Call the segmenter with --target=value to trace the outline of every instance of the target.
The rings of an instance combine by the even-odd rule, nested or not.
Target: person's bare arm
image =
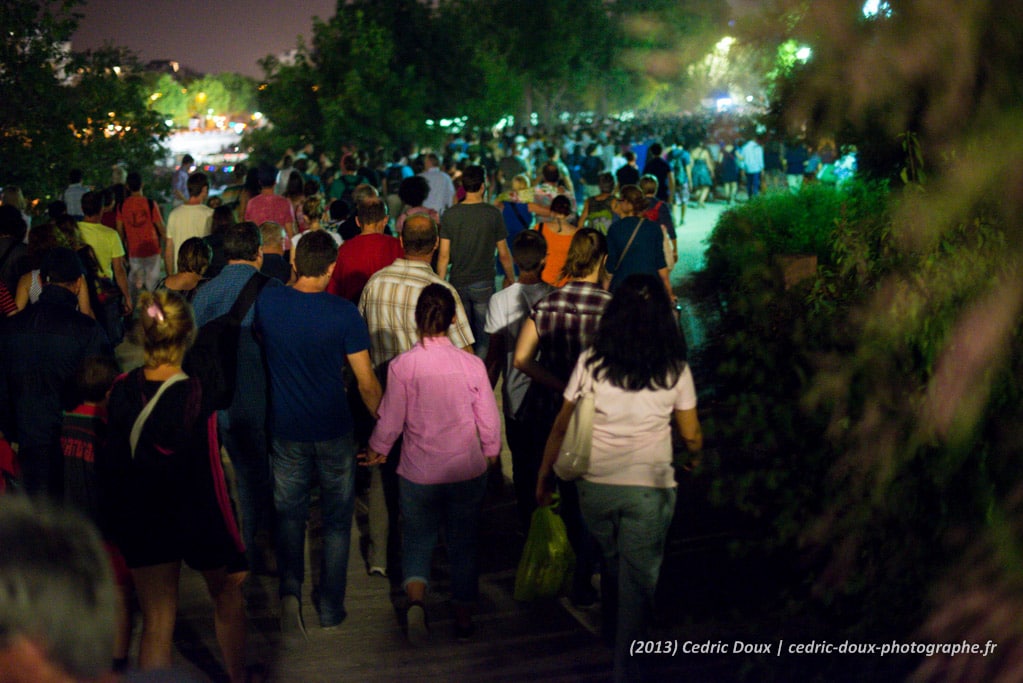
[[[513,360],[514,367],[541,384],[560,393],[565,389],[565,383],[535,360],[537,350],[540,342],[535,322],[530,318],[526,318],[523,322],[516,345]]]
[[[688,451],[693,454],[683,469],[690,470],[699,466],[701,461],[698,454],[702,449],[703,443],[702,430],[698,418],[696,408],[682,410],[674,410],[675,421]]]
[[[437,274],[441,279],[446,279],[448,266],[450,261],[450,245],[451,243],[449,239],[441,238],[438,252],[437,265]]]
[[[513,261],[506,240],[502,239],[496,243],[499,259],[505,274],[503,287],[507,287],[515,282],[515,278]]]
[[[132,312],[133,306],[129,289],[124,262],[124,257],[114,257],[111,262],[115,280],[124,297],[124,311],[126,315]]]
[[[565,400],[554,422],[545,445],[543,457],[538,474],[536,489],[536,500],[538,505],[545,506],[550,504],[555,489],[555,478],[553,472],[553,467],[567,431],[567,427],[575,406],[574,402]]]
[[[360,395],[369,412],[374,418],[378,418],[378,410],[383,392],[377,376],[373,371],[372,364],[368,350],[364,350],[357,353],[346,355],[356,378]]]
[[[164,262],[167,276],[175,274],[174,265],[174,244],[173,239],[167,236],[165,240],[164,257]]]

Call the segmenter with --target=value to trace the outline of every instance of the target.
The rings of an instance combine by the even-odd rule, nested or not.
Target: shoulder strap
[[[615,266],[615,272],[617,272],[625,256],[632,244],[637,234],[640,227],[645,219],[641,218],[637,224]]]
[[[178,382],[188,379],[188,375],[183,372],[179,372],[164,380],[152,398],[146,403],[133,425],[130,435],[130,446],[132,459],[134,459],[136,448],[145,424],[156,405],[159,399],[168,388]]]
[[[254,303],[259,293],[271,278],[263,273],[257,271],[249,280],[240,292],[234,304],[229,312],[231,317],[240,323]]]

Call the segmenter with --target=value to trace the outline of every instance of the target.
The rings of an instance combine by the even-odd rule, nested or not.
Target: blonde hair
[[[178,293],[165,290],[160,290],[154,293],[142,292],[139,297],[138,306],[145,367],[154,368],[164,364],[180,366],[188,349],[194,341],[197,331],[191,307]]]
[[[528,178],[525,174],[519,174],[514,176],[512,180],[512,186],[513,190],[518,191],[525,190],[531,186],[530,182]]]

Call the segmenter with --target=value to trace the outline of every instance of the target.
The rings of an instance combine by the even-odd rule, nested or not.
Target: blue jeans
[[[751,173],[747,172],[746,178],[747,182],[747,186],[748,198],[752,199],[752,198],[760,193],[761,179],[761,173]]]
[[[399,481],[400,505],[403,518],[403,560],[404,586],[412,582],[421,582],[428,586],[433,552],[438,540],[440,526],[444,524],[450,568],[452,598],[455,603],[466,604],[474,602],[478,596],[478,572],[477,549],[478,524],[487,483],[487,473],[476,478],[456,483],[424,485],[414,483],[402,477]]]
[[[582,515],[590,531],[600,544],[604,557],[604,571],[610,576],[602,577],[602,586],[607,585],[612,595],[604,594],[604,605],[616,619],[614,667],[616,681],[641,680],[641,673],[635,669],[642,658],[629,656],[631,641],[644,638],[653,609],[654,596],[662,561],[665,541],[674,512],[676,497],[676,489],[596,484],[580,479],[577,484]]]
[[[297,442],[274,438],[272,442],[272,459],[274,479],[274,502],[278,515],[278,532],[277,545],[281,597],[291,595],[301,598],[301,588],[305,571],[304,548],[309,506],[309,494],[314,474],[318,474],[321,492],[320,499],[323,523],[323,554],[321,560],[319,595],[320,626],[327,627],[339,624],[347,616],[344,607],[351,529],[354,505],[354,479],[357,448],[353,436],[349,434],[335,439],[317,442]]]
[[[491,280],[474,283],[465,287],[456,289],[466,314],[474,337],[473,350],[475,354],[481,358],[485,358],[487,354],[489,337],[485,331],[486,320],[489,308],[489,301],[495,291],[494,282]]]
[[[263,424],[257,420],[248,420],[236,417],[233,423],[227,412],[222,411],[217,414],[220,439],[229,456],[235,473],[241,521],[241,531],[250,568],[256,568],[255,538],[259,529],[272,534],[274,518],[271,471],[267,437]]]

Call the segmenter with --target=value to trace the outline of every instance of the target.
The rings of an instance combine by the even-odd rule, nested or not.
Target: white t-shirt
[[[594,483],[662,488],[676,487],[672,465],[671,422],[675,411],[696,408],[697,399],[692,376],[688,364],[671,389],[626,391],[603,379],[594,384],[595,412],[593,426],[593,442],[589,470],[582,478]],[[583,380],[590,382],[590,371],[584,364],[593,353],[589,348],[580,357],[563,393],[565,400],[578,402]]]
[[[177,253],[183,243],[191,237],[206,237],[211,233],[213,209],[203,204],[184,204],[172,210],[168,217],[166,226],[167,237],[173,240],[174,258],[174,269],[177,273]]]
[[[489,334],[504,334],[506,342],[505,373],[503,387],[503,408],[506,415],[516,415],[530,384],[530,377],[513,367],[513,362],[515,346],[523,320],[528,316],[533,305],[555,289],[544,281],[536,284],[526,285],[515,283],[493,295],[489,302],[485,330]]]

